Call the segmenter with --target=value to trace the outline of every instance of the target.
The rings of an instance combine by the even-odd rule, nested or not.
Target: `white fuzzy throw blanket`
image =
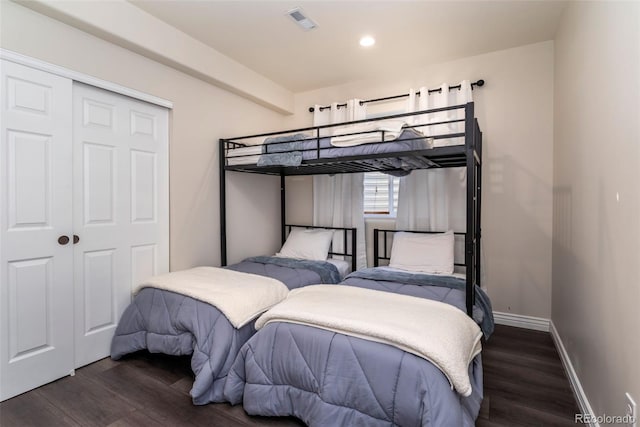
[[[197,267],[190,269],[151,277],[137,287],[134,294],[146,287],[161,289],[185,295],[212,305],[222,312],[235,328],[240,328],[265,311],[284,299],[289,290],[283,283],[273,278],[214,267]]]
[[[291,291],[286,299],[262,315],[256,322],[257,330],[270,322],[286,322],[302,324],[391,345],[430,361],[443,372],[457,392],[464,396],[469,396],[472,390],[468,374],[468,367],[473,358],[480,353],[482,332],[476,323],[462,311],[448,304],[421,298],[349,286],[333,285],[313,285]]]

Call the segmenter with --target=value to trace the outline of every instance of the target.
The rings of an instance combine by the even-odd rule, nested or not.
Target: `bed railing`
[[[475,142],[472,138],[466,138],[466,126],[469,119],[474,120],[473,111],[473,102],[467,104],[384,116],[353,121],[257,134],[220,139],[222,154],[221,164],[228,170],[280,175],[302,175],[401,170],[392,163],[385,164],[385,159],[396,159],[406,157],[419,157],[425,161],[424,166],[416,166],[411,168],[416,169],[431,167],[458,167],[465,166],[465,149]],[[407,121],[401,130],[413,129],[417,131],[413,135],[405,134],[394,141],[417,144],[414,148],[405,148],[391,151],[352,155],[342,152],[338,154],[332,150],[348,148],[341,146],[327,146],[327,138],[358,135],[367,136],[377,136],[378,141],[366,142],[367,147],[392,142],[384,137],[388,131],[382,129],[353,131],[353,126],[367,123],[382,122],[390,120],[403,120]],[[302,164],[295,166],[268,162],[258,167],[255,158],[276,155],[295,155],[302,155]],[[429,117],[446,111],[463,111],[456,118],[435,121]],[[437,140],[452,140],[457,138],[464,139],[465,143],[455,144],[439,144]],[[264,143],[266,138],[284,137],[293,137],[284,141]],[[258,152],[240,152],[237,148],[256,147]],[[419,144],[421,140],[430,140],[433,148]],[[433,132],[418,132],[427,128],[434,128]],[[365,160],[377,160],[373,165]]]
[[[241,140],[256,138],[279,136],[312,131],[317,131],[371,122],[381,122],[386,120],[406,118],[417,116],[423,116],[446,111],[459,110],[465,110],[466,106],[474,102],[470,103],[419,111],[404,113],[393,114],[371,118],[336,123],[309,127],[289,129],[282,131],[276,131],[222,139],[226,141],[237,143]],[[460,118],[456,119],[448,120],[437,122],[427,122],[404,126],[414,128],[447,124],[460,122],[464,122],[466,118]],[[342,136],[371,133],[372,131],[366,132],[357,132],[332,135],[333,136]],[[465,136],[463,134],[457,136]]]

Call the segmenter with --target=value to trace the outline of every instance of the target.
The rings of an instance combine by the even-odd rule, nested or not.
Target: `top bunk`
[[[399,114],[395,114],[355,121],[230,138],[220,140],[220,157],[222,170],[285,176],[365,172],[384,172],[399,176],[408,174],[411,170],[433,168],[468,167],[481,164],[482,148],[481,133],[474,112],[473,102],[461,105]]]

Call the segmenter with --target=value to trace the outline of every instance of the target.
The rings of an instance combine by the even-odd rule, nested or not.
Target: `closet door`
[[[112,336],[123,311],[130,302],[132,289],[147,276],[168,272],[168,113],[166,109],[79,83],[74,83],[74,167],[74,232],[77,237],[74,247],[75,319],[75,366],[80,367],[109,355]]]
[[[73,372],[73,336],[69,332],[73,327],[73,276],[72,271],[73,251],[64,238],[72,235],[72,160],[72,131],[71,122],[72,100],[72,82],[67,79],[2,60],[1,69],[0,220],[0,400],[4,400]]]

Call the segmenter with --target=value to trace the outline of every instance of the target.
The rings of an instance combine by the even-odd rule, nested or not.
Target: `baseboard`
[[[496,324],[516,327],[547,332],[549,331],[550,320],[542,318],[501,312],[494,312],[494,320]]]
[[[589,415],[592,420],[596,420],[594,413],[575,370],[564,345],[552,320],[550,323],[550,334],[555,344],[569,380],[572,389],[576,398],[580,410],[582,414]],[[600,425],[597,421],[587,424],[592,427],[600,427]]]

